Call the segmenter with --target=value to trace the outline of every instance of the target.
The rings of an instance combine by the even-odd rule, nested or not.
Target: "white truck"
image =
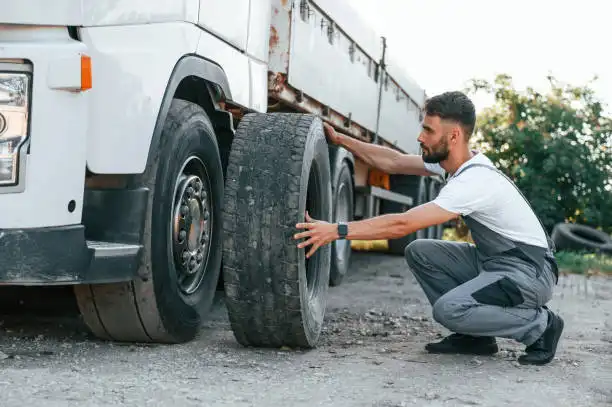
[[[84,320],[94,334],[107,340],[177,343],[194,339],[219,287],[223,289],[233,332],[239,344],[257,346],[316,346],[326,307],[328,285],[339,285],[349,266],[350,245],[342,241],[321,249],[309,261],[293,239],[296,225],[308,210],[313,217],[325,220],[348,220],[401,211],[434,198],[442,183],[438,178],[388,175],[369,168],[345,150],[327,144],[322,127],[324,120],[351,137],[416,154],[425,93],[394,61],[383,40],[359,19],[346,0],[116,0],[112,2],[79,0],[0,0],[0,284],[5,285],[72,285]],[[408,241],[418,237],[441,238],[441,228],[433,229],[389,243],[390,251],[400,253]]]

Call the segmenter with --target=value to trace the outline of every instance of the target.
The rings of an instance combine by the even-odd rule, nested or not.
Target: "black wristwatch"
[[[345,239],[348,234],[348,225],[344,222],[339,222],[338,225],[338,229],[339,239],[341,240]]]

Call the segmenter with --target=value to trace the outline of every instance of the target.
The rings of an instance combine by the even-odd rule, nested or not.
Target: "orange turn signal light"
[[[86,55],[81,55],[81,92],[92,88],[92,73],[91,58]]]

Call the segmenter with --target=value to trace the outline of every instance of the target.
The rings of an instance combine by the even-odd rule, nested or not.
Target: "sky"
[[[548,83],[546,77],[551,74],[561,81],[577,85],[587,84],[596,74],[599,78],[592,86],[610,110],[612,106],[612,54],[607,44],[612,35],[612,25],[607,25],[612,5],[606,6],[606,0],[555,1],[544,0],[348,0],[362,17],[382,36],[387,38],[388,48],[409,75],[425,88],[429,96],[448,90],[462,89],[470,78],[493,79],[498,72],[512,75],[514,84],[520,89],[530,86],[544,91]],[[473,99],[479,111],[491,102],[488,97]]]

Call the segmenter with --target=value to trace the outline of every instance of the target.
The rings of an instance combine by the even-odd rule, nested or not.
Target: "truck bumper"
[[[136,276],[138,269],[140,246],[90,241],[85,240],[85,229],[83,225],[32,229],[10,229],[0,230],[0,284],[13,285],[61,285],[93,283],[107,283],[131,280]]]
[[[83,218],[83,224],[53,227],[18,229],[0,229],[0,285],[66,285],[108,283],[128,281],[138,278],[144,223],[144,212],[148,197],[148,190],[144,189],[134,190],[85,190],[85,212]]]

